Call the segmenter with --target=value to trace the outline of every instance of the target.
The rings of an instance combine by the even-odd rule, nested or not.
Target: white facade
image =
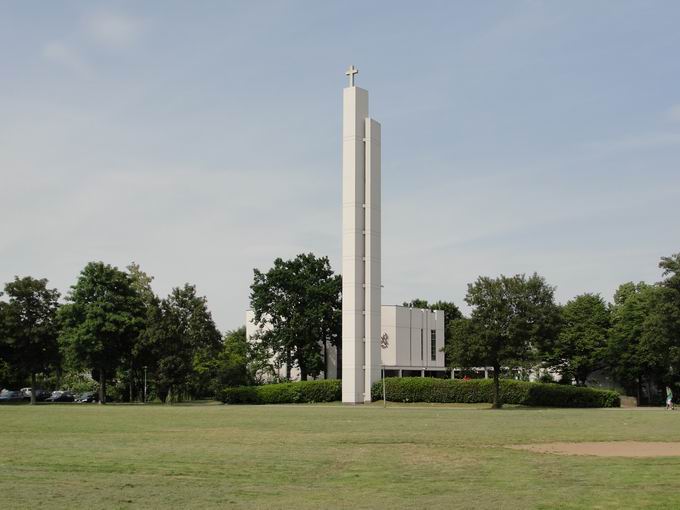
[[[380,348],[377,369],[379,379],[381,368],[385,369],[388,376],[442,375],[446,371],[443,350],[444,344],[444,312],[440,310],[435,311],[384,304],[381,308],[381,343],[384,347]],[[326,350],[326,372],[320,378],[338,378],[338,353],[336,347],[328,346]],[[252,311],[246,311],[246,335],[251,342],[257,341],[258,327],[253,321],[254,315]],[[272,360],[272,370],[279,379],[287,379],[287,366],[283,363],[275,367]],[[299,380],[300,376],[298,367],[290,367],[290,380]],[[344,358],[344,352],[340,355]]]
[[[342,327],[342,399],[343,403],[356,404],[371,400],[370,387],[380,376],[381,268],[381,211],[380,124],[369,117],[368,92],[354,85],[354,77],[358,71],[352,66],[347,73],[351,83],[343,90],[342,191],[342,236],[342,274],[343,278]]]
[[[444,312],[440,310],[432,311],[425,309],[412,308],[400,306],[382,306],[382,334],[386,341],[387,347],[382,349],[382,363],[386,370],[399,371],[399,375],[404,375],[402,371],[408,371],[408,375],[416,375],[412,372],[421,372],[423,376],[428,372],[435,371],[440,372],[445,370],[445,363],[443,350],[444,344]]]

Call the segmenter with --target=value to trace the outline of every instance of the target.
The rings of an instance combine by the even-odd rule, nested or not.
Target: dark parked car
[[[23,394],[19,391],[3,389],[0,393],[0,403],[6,403],[23,402]]]
[[[80,403],[89,403],[98,402],[99,398],[98,399],[98,394],[95,392],[86,392],[79,395],[75,397],[75,402]]]
[[[68,391],[59,390],[52,392],[50,397],[45,400],[48,402],[73,402],[75,398],[73,394]]]
[[[44,401],[51,396],[51,393],[48,391],[40,389],[35,389],[36,397],[36,402],[40,402]],[[21,391],[25,401],[30,401],[31,393],[31,388],[22,388]]]

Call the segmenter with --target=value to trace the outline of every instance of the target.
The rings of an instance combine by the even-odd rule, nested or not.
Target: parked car
[[[52,392],[51,396],[46,399],[47,402],[73,402],[75,398],[72,392],[62,390],[58,390]]]
[[[98,393],[94,392],[86,392],[76,396],[75,401],[75,402],[80,403],[91,403],[98,402],[99,398],[98,397]]]
[[[36,389],[36,401],[40,402],[44,401],[51,396],[51,392],[41,389]],[[25,401],[30,401],[31,395],[31,388],[21,388],[21,392]]]
[[[6,403],[23,402],[23,396],[20,391],[3,389],[0,393],[0,403]]]

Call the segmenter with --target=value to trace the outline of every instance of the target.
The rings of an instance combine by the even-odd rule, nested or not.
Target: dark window
[[[436,330],[431,330],[431,359],[432,361],[436,361],[437,348],[436,343]]]
[[[423,333],[423,329],[421,329],[420,332],[420,338],[421,356],[421,361],[424,360],[424,352]]]

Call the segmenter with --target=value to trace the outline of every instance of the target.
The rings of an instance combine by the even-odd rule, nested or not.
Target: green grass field
[[[0,406],[0,508],[333,508],[680,508],[680,457],[635,459],[545,455],[508,449],[505,445],[554,441],[640,440],[680,441],[680,412],[666,412],[661,409],[598,409],[578,410],[514,408],[494,411],[475,406],[369,406],[353,408],[338,405],[280,406],[229,406],[208,404],[179,406],[72,405]]]

